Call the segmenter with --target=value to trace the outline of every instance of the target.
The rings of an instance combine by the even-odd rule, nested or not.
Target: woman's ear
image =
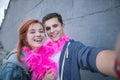
[[[28,45],[28,40],[26,39],[25,40],[25,41]]]
[[[27,38],[25,41],[28,42]]]

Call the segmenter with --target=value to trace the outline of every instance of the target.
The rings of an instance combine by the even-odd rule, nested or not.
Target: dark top
[[[96,66],[96,57],[98,53],[102,50],[104,49],[102,48],[97,48],[83,45],[82,43],[77,41],[71,40],[69,41],[65,44],[61,53],[60,60],[59,70],[60,78],[62,77],[63,78],[59,80],[81,80],[80,71],[80,69],[85,69],[89,70],[93,72],[99,72]],[[68,53],[67,51],[68,49]]]

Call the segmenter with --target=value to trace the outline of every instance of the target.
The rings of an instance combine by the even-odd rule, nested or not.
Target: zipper
[[[63,78],[63,73],[65,61],[66,58],[68,58],[68,47],[70,44],[70,42],[68,42],[67,47],[65,51],[64,58],[63,59],[61,72],[60,80],[64,79]]]
[[[70,42],[69,42],[66,49],[65,54],[65,58],[68,58],[68,47],[70,44]]]

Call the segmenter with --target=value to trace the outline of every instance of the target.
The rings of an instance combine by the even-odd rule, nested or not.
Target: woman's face
[[[28,29],[27,36],[26,35],[27,39],[26,40],[31,47],[32,49],[37,48],[42,46],[45,41],[46,38],[44,29],[43,29],[42,25],[38,23],[33,23],[35,24],[31,24]]]

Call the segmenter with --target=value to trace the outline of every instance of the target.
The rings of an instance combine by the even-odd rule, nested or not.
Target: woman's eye
[[[29,32],[32,33],[36,33],[33,31]]]
[[[36,30],[32,29],[27,31],[29,32],[27,33],[31,33],[31,34],[36,32],[34,31]]]

